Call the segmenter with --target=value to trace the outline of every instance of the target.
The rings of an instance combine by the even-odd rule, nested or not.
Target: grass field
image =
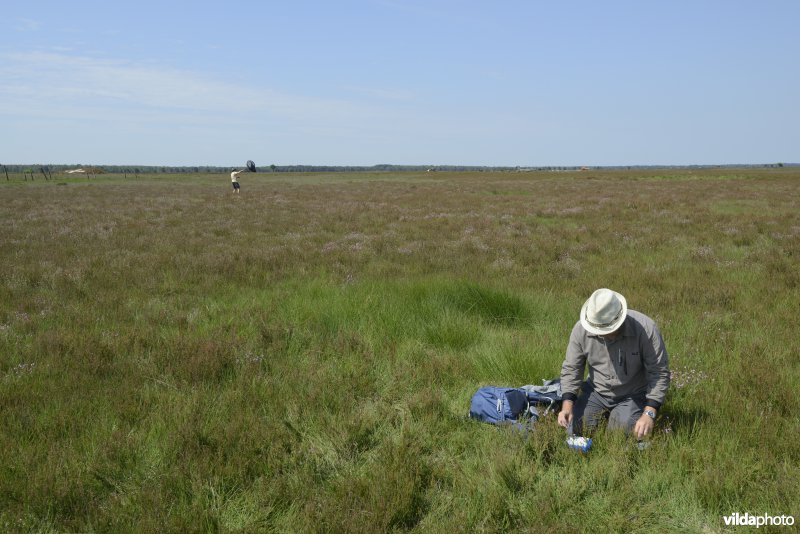
[[[234,198],[226,175],[110,177],[0,182],[0,531],[77,532],[233,531],[254,532],[516,531],[527,532],[714,532],[726,530],[721,516],[736,513],[800,516],[800,342],[800,171],[789,168],[560,173],[258,174],[242,180],[242,194]],[[558,376],[569,334],[584,300],[599,286],[623,292],[630,306],[657,319],[669,350],[674,380],[649,449],[640,451],[618,433],[600,434],[586,457],[569,450],[553,416],[543,419],[528,437],[467,420],[470,396],[482,384],[521,386]]]

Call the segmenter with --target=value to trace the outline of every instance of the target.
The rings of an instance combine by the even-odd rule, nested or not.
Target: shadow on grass
[[[663,408],[659,414],[656,428],[656,432],[660,432],[682,436],[690,437],[709,419],[709,414],[706,410],[699,408],[684,408],[680,406],[668,405]]]
[[[491,324],[498,324],[508,326],[512,326],[523,323],[530,318],[530,312],[520,297],[504,291],[469,282],[462,281],[457,283],[444,284],[440,287],[434,288],[433,297],[439,299],[444,307],[452,309],[481,318]]]

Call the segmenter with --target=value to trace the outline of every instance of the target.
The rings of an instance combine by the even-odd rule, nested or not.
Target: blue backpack
[[[529,406],[527,393],[519,388],[514,388],[487,386],[479,389],[472,397],[469,415],[473,419],[497,425],[505,423],[516,423],[520,416],[526,412]]]
[[[528,427],[539,419],[539,412],[534,405],[547,405],[545,415],[551,411],[562,399],[560,379],[544,380],[542,386],[526,385],[518,388],[490,386],[482,387],[472,396],[469,416],[474,419],[496,425],[511,423],[520,426],[519,419],[526,414],[529,416]]]

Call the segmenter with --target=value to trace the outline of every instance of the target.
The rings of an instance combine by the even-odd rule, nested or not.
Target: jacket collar
[[[629,314],[625,319],[625,320],[622,326],[622,337],[633,337],[636,335],[635,328],[633,324],[633,320]],[[590,337],[600,338],[601,336],[597,334],[586,333]]]

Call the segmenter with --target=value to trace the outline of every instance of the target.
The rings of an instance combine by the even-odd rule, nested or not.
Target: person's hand
[[[654,426],[654,420],[649,416],[643,414],[635,424],[633,431],[634,435],[640,440],[652,433]]]
[[[573,417],[572,409],[573,405],[572,401],[564,401],[562,404],[562,408],[558,415],[558,424],[566,429],[572,421]]]

